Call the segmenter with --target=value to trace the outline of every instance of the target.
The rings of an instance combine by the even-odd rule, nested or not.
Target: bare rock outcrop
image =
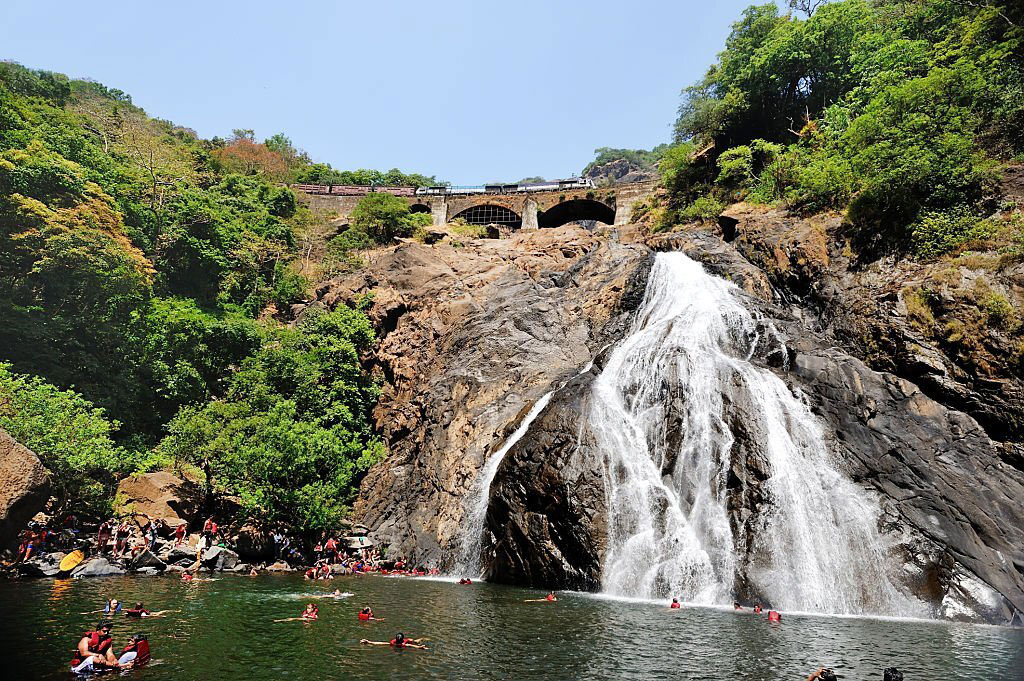
[[[374,415],[390,447],[390,457],[368,473],[355,506],[355,519],[372,528],[371,539],[388,547],[389,553],[439,565],[450,562],[462,535],[465,497],[486,457],[498,448],[530,406],[554,385],[578,372],[604,342],[603,329],[616,316],[623,299],[636,294],[633,275],[648,260],[647,248],[608,242],[576,226],[519,233],[507,240],[473,240],[464,246],[403,244],[377,257],[364,272],[320,286],[318,302],[333,307],[372,291],[373,304],[369,311],[381,337],[373,361],[389,382]]]
[[[50,488],[48,474],[36,454],[16,441],[4,430],[0,428],[0,547],[5,547],[13,540],[31,518],[43,509],[49,496]]]
[[[198,512],[200,491],[196,485],[165,471],[157,472],[140,474],[129,477],[120,482],[117,489],[117,497],[121,502],[122,510],[129,510],[157,519],[163,519],[172,528],[183,522],[190,523]]]

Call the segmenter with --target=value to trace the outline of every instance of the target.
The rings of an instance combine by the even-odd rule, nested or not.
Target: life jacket
[[[674,603],[671,603],[670,608],[674,609],[678,609],[681,607],[680,603],[676,602],[672,602]]]
[[[393,639],[389,642],[391,646],[400,648],[405,646],[406,644],[404,640],[402,641],[404,642],[398,642],[397,639]]]
[[[129,609],[124,611],[126,616],[131,617],[142,617],[144,614],[148,616],[151,612],[144,608],[139,609]]]
[[[755,614],[759,614],[762,612],[762,608],[760,605],[756,605],[758,606],[755,606],[754,611]]]
[[[554,601],[556,600],[554,596],[550,594],[545,597],[545,599],[548,601]]]
[[[95,631],[84,633],[84,637],[89,637],[89,642],[87,648],[90,654],[103,655],[109,649],[112,642],[111,636]],[[77,647],[72,653],[71,666],[76,667],[84,661]]]
[[[373,615],[362,612],[358,613],[358,619],[364,621],[369,620],[373,617],[371,616]]]
[[[318,608],[315,607],[312,612],[303,612],[302,617],[308,620],[314,620],[318,619]]]
[[[131,651],[135,651],[136,655],[134,662],[135,666],[139,666],[145,664],[150,661],[151,658],[149,644],[147,640],[142,640],[128,645],[121,651],[121,655]]]
[[[781,622],[781,615],[778,611],[771,610],[768,614],[768,621],[773,622]]]
[[[316,572],[315,568],[311,568],[306,571],[305,576],[306,578],[313,579],[316,577]]]

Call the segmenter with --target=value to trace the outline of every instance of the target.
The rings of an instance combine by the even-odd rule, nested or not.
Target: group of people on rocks
[[[56,536],[58,540],[63,536],[72,538],[78,535],[79,522],[77,517],[73,514],[67,514],[63,522],[54,527],[45,522],[30,521],[25,528],[19,534],[18,539],[19,543],[15,557],[15,563],[25,562],[45,552]]]
[[[116,558],[133,557],[146,550],[151,550],[155,548],[158,536],[170,534],[170,528],[163,519],[153,519],[145,514],[132,514],[120,517],[113,517],[102,522],[97,531],[95,550],[99,553],[106,553],[112,542],[111,554]],[[146,522],[137,522],[135,517],[142,517]]]

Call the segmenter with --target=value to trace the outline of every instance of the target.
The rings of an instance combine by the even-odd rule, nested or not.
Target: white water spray
[[[467,529],[463,536],[460,556],[455,570],[462,575],[470,574],[482,577],[481,556],[486,515],[489,504],[490,488],[499,467],[506,454],[528,431],[530,426],[548,404],[555,392],[565,385],[565,383],[543,395],[528,412],[512,435],[503,443],[502,447],[487,459],[466,499],[466,515],[464,525]],[[594,366],[591,360],[573,378],[589,371]]]
[[[873,498],[838,472],[816,419],[778,376],[749,362],[759,342],[757,322],[741,303],[735,285],[705,273],[699,264],[678,252],[657,255],[643,302],[626,339],[611,353],[607,365],[593,384],[587,423],[606,462],[606,490],[609,511],[608,546],[601,580],[604,593],[643,598],[677,597],[708,604],[731,602],[739,579],[778,608],[835,613],[919,614],[917,603],[895,586],[884,539],[877,530],[879,507]],[[758,485],[759,503],[753,508],[729,508],[729,481],[737,423],[745,430],[766,477]],[[739,522],[750,529],[750,544],[733,527]],[[744,475],[746,460],[735,464]]]

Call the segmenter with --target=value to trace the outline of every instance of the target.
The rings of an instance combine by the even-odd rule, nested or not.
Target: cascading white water
[[[674,595],[699,603],[730,603],[740,574],[776,608],[837,613],[920,614],[916,601],[902,593],[890,575],[886,541],[877,531],[878,503],[837,471],[817,420],[777,375],[749,361],[759,341],[757,322],[742,304],[735,285],[705,273],[701,265],[679,252],[657,254],[643,301],[627,337],[612,352],[605,367],[593,384],[587,423],[606,462],[609,533],[602,582],[605,593],[655,599]],[[768,477],[759,484],[763,500],[745,521],[753,531],[751,545],[733,535],[727,499],[734,436],[730,425],[739,417],[746,432],[756,434]]]
[[[500,449],[488,458],[475,481],[466,501],[466,518],[464,524],[466,531],[462,538],[461,554],[456,569],[459,574],[481,576],[481,566],[480,561],[485,519],[489,500],[490,488],[499,466],[505,455],[525,434],[532,423],[551,400],[554,389],[542,396],[526,415],[518,427],[505,442]]]
[[[462,537],[461,551],[456,567],[456,573],[463,575],[477,575],[482,577],[481,556],[486,515],[489,503],[490,489],[498,469],[506,454],[528,431],[530,426],[548,404],[555,393],[566,384],[563,383],[540,398],[522,420],[518,427],[496,452],[488,458],[476,479],[465,501],[466,512],[464,526],[466,530]],[[586,364],[573,378],[588,372],[594,366],[592,361]]]

